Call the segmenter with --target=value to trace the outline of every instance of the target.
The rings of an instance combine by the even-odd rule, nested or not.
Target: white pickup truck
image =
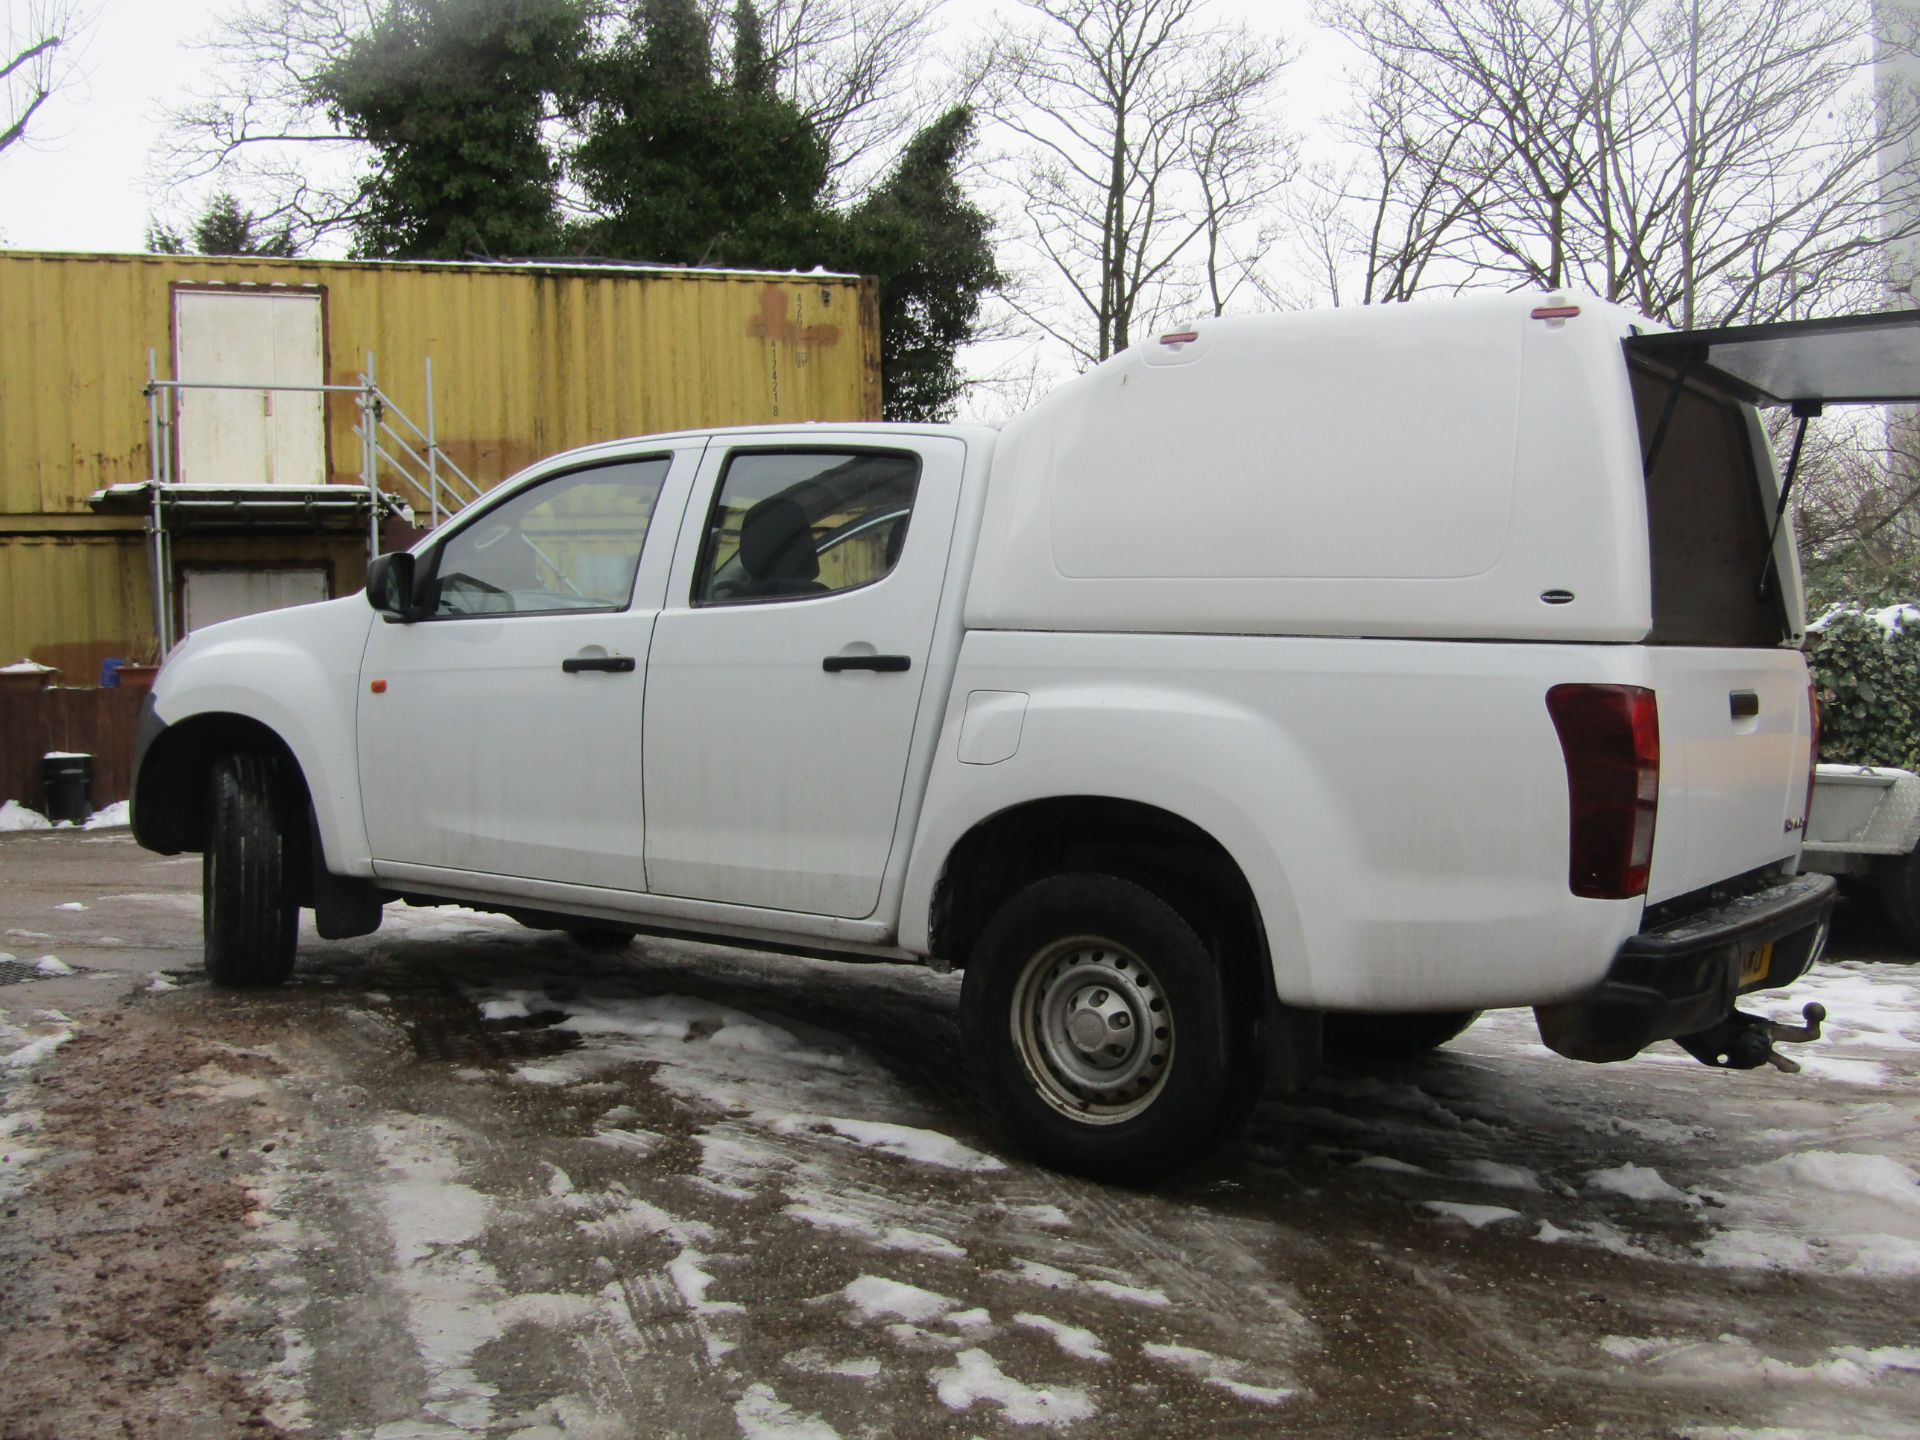
[[[1204,321],[1151,339],[1063,386],[1009,426],[815,425],[669,434],[594,446],[535,465],[407,552],[374,561],[365,595],[247,618],[193,633],[159,675],[139,743],[132,823],[150,849],[204,852],[206,965],[219,983],[275,984],[294,964],[298,907],[312,907],[323,938],[369,932],[389,900],[465,902],[594,939],[678,933],[822,955],[960,966],[966,1061],[1011,1136],[1050,1164],[1103,1177],[1148,1178],[1217,1143],[1274,1077],[1298,1081],[1328,1048],[1379,1056],[1442,1044],[1486,1007],[1535,1006],[1546,1043],[1572,1058],[1615,1061],[1674,1036],[1710,1065],[1751,1068],[1808,1034],[1737,1012],[1736,995],[1799,977],[1823,947],[1834,881],[1797,872],[1814,749],[1798,564],[1757,404],[1884,398],[1890,346],[1912,394],[1913,315],[1671,335],[1594,298],[1555,294]]]

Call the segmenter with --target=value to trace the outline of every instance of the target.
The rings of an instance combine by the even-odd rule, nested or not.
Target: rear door
[[[1790,406],[1803,429],[1825,406],[1920,398],[1920,312],[1639,336],[1625,342],[1645,468],[1654,624],[1643,651],[1660,710],[1661,786],[1649,899],[1657,903],[1793,857],[1799,850],[1810,776],[1811,719],[1808,675],[1798,644],[1805,619],[1790,525],[1783,524],[1782,485],[1754,406]]]
[[[874,911],[891,849],[957,510],[965,444],[952,438],[808,431],[787,438],[759,434],[711,447],[702,467],[650,653],[645,723],[646,866],[653,893],[843,918],[861,918]]]

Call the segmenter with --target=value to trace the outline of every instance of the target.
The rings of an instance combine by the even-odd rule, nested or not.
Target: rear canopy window
[[[1681,646],[1758,648],[1778,646],[1786,636],[1785,612],[1775,583],[1763,597],[1760,588],[1772,518],[1761,492],[1751,429],[1746,414],[1735,401],[1689,381],[1680,393],[1646,482],[1651,547],[1653,628],[1648,643]],[[1674,374],[1663,367],[1636,359],[1629,366],[1643,456],[1650,450],[1673,392]]]

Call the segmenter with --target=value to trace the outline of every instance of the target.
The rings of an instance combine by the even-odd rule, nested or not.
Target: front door
[[[919,436],[883,446],[864,435],[839,445],[830,434],[714,445],[704,462],[649,662],[645,747],[648,882],[660,894],[854,919],[874,911],[891,848],[955,519],[965,449],[959,440]]]
[[[417,561],[432,614],[411,624],[375,622],[362,663],[358,728],[362,796],[376,873],[401,879],[430,871],[496,875],[634,891],[645,890],[641,741],[646,658],[673,540],[671,520],[649,546],[647,534],[663,496],[683,495],[700,450],[698,445],[557,472],[461,519]]]

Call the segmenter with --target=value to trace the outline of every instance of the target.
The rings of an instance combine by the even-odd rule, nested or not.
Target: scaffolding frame
[[[219,391],[353,395],[359,414],[354,427],[360,450],[360,485],[321,488],[351,492],[366,509],[368,560],[379,555],[381,518],[405,508],[415,514],[414,499],[424,502],[432,529],[480,496],[483,489],[438,446],[436,427],[432,357],[425,358],[425,424],[415,422],[378,387],[374,353],[368,352],[354,384],[304,384],[168,380],[160,378],[156,349],[149,348],[146,396],[148,413],[150,507],[145,523],[151,565],[156,638],[163,656],[177,643],[172,535],[167,512],[201,507],[243,512],[247,504],[230,488],[173,481],[178,420],[172,398],[180,391]],[[257,503],[282,503],[278,498],[262,493]],[[195,491],[213,492],[205,501],[195,502]],[[398,488],[390,491],[382,487],[383,477]]]

